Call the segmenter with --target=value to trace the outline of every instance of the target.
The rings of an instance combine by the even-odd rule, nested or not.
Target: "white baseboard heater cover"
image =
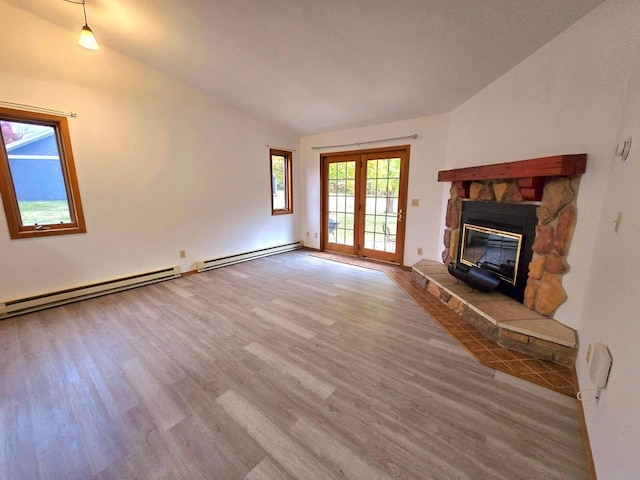
[[[197,271],[201,272],[210,270],[259,258],[304,248],[303,241],[298,241],[291,243],[252,251],[218,258],[196,262]]]
[[[0,319],[7,318],[48,308],[125,290],[180,277],[181,273],[179,266],[175,266],[159,270],[110,280],[88,285],[58,291],[6,302],[0,304]]]

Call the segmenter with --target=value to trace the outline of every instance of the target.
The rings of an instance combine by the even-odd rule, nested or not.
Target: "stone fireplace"
[[[552,318],[553,313],[567,298],[561,279],[569,270],[567,259],[577,218],[576,203],[580,178],[586,167],[586,154],[555,156],[500,164],[458,169],[439,172],[438,181],[451,182],[450,195],[447,206],[442,262],[424,259],[412,266],[412,282],[439,300],[486,338],[512,350],[564,366],[573,367],[577,355],[578,339],[576,331]],[[522,283],[519,293],[511,294],[479,288],[485,286],[477,277],[488,277],[477,264],[481,256],[489,265],[489,270],[508,283],[519,277]],[[469,220],[480,239],[469,243],[471,251],[466,259],[472,265],[467,276],[462,278],[467,284],[461,283],[457,268],[460,261],[461,246],[469,232],[461,228],[463,220]],[[526,229],[513,218],[513,206],[529,211]],[[523,248],[525,252],[486,255],[482,249],[495,249],[497,245],[507,250]],[[485,218],[472,207],[470,215],[463,216],[463,206],[488,206],[490,213]],[[462,338],[461,342],[476,342],[477,336]]]
[[[482,204],[495,205],[496,216],[506,215],[510,206],[527,206],[534,209],[536,218],[532,230],[525,235],[522,256],[526,261],[520,267],[520,290],[513,295],[505,293],[523,303],[527,307],[549,318],[568,297],[562,285],[562,277],[570,270],[566,258],[568,254],[577,218],[576,203],[580,179],[586,168],[586,154],[576,155],[564,155],[514,162],[444,171],[439,172],[438,181],[451,181],[450,196],[447,205],[442,261],[447,265],[453,262],[460,262],[461,242],[463,235],[462,221],[463,205],[467,206]]]

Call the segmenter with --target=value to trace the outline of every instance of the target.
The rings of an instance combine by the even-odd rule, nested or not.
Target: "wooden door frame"
[[[327,192],[328,180],[329,162],[327,159],[334,161],[354,161],[356,164],[355,184],[356,193],[359,188],[358,183],[358,179],[360,167],[359,165],[360,155],[356,152],[347,151],[345,152],[339,152],[320,154],[320,172],[321,210],[320,214],[321,222],[320,231],[321,235],[320,242],[320,250],[324,251],[328,242],[328,218]],[[342,253],[345,253],[357,255],[357,246],[355,243],[358,233],[358,225],[354,221],[354,241],[353,252],[346,252],[346,247]],[[356,194],[355,199],[356,205],[359,200]],[[342,156],[345,160],[340,160]]]
[[[400,266],[404,266],[404,248],[406,228],[408,185],[410,154],[411,145],[401,145],[369,149],[363,149],[348,151],[320,153],[320,217],[321,221],[320,230],[321,234],[320,243],[320,250],[324,251],[328,242],[328,214],[327,210],[328,164],[327,159],[335,161],[340,157],[359,157],[356,161],[356,203],[361,206],[366,194],[358,183],[363,180],[360,174],[361,167],[359,163],[365,155],[373,155],[391,152],[404,151],[404,155],[401,173],[401,181],[398,202],[398,209],[403,211],[402,220],[398,222],[396,237],[396,251]],[[357,241],[360,234],[359,222],[354,222],[354,254],[362,258],[362,248],[358,249]]]

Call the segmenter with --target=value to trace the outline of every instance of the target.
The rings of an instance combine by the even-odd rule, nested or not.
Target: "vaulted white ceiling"
[[[604,0],[127,0],[86,0],[88,20],[101,45],[131,57],[258,117],[287,125],[301,134],[309,134],[449,112],[486,86],[586,14]],[[78,31],[82,24],[82,8],[61,0],[6,0],[12,4],[70,30]]]

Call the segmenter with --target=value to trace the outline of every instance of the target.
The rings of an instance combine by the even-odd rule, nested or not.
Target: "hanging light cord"
[[[88,25],[86,13],[85,2],[85,0],[80,1],[68,0],[63,0],[66,2],[74,4],[82,5],[83,7],[83,11],[85,23],[85,26]]]

